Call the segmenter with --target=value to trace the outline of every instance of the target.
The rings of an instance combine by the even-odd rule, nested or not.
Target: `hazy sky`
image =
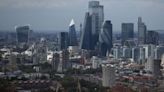
[[[80,23],[83,23],[84,19],[85,12],[87,12],[88,8],[88,1],[90,0],[0,0],[0,30],[14,30],[14,25],[19,25],[30,24],[33,30],[68,30],[69,23],[73,17],[76,24],[76,28],[78,31]],[[138,16],[141,16],[149,29],[164,29],[164,0],[100,0],[100,4],[105,6],[104,7],[105,19],[106,21],[107,19],[112,21],[114,30],[121,30],[121,23],[124,22],[131,22],[135,23],[135,30],[136,28],[137,20]]]

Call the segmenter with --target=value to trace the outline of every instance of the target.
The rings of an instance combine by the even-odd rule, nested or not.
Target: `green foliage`
[[[84,70],[76,69],[68,69],[65,73],[66,75],[77,74],[92,74],[101,73],[102,72],[102,68],[97,68],[99,69],[88,69]]]
[[[78,80],[68,76],[67,76],[63,78],[60,82],[63,87],[64,88],[66,92],[77,92],[78,83]],[[89,82],[84,80],[80,80],[80,82],[79,80],[82,92],[105,92],[106,89],[101,86],[98,85],[94,83]]]
[[[10,87],[9,81],[5,79],[0,79],[0,92],[8,92],[8,88]]]
[[[77,82],[71,77],[66,76],[66,77],[63,78],[60,83],[61,83],[64,88],[66,91],[67,92],[76,92]]]
[[[98,85],[94,83],[89,82],[84,80],[80,80],[80,83],[82,87],[87,88],[89,92],[105,92],[105,88],[103,88],[103,87]]]

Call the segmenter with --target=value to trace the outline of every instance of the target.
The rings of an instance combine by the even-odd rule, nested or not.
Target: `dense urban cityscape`
[[[164,34],[163,30],[151,30],[146,24],[141,16],[136,17],[136,23],[131,23],[124,21],[121,24],[121,32],[114,32],[113,27],[112,19],[108,20],[103,19],[105,15],[104,6],[98,1],[88,1],[88,11],[84,14],[85,16],[83,21],[80,25],[76,25],[76,20],[72,19],[68,25],[69,30],[60,32],[36,32],[32,25],[29,24],[25,25],[15,25],[15,31],[0,31],[0,92],[164,92]],[[137,32],[134,28],[135,24],[137,24]]]

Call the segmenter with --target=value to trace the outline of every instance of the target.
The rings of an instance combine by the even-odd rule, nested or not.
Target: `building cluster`
[[[111,88],[111,90],[119,90],[121,89],[126,91],[112,91],[115,92],[126,92],[130,92],[131,89],[142,92],[148,92],[143,90],[151,90],[158,89],[159,84],[158,81],[164,79],[164,43],[160,43],[159,33],[157,31],[149,30],[145,23],[143,22],[141,17],[138,18],[138,31],[136,37],[134,30],[134,23],[127,23],[125,22],[121,24],[121,32],[120,37],[116,38],[113,30],[113,26],[111,20],[104,20],[104,6],[99,3],[99,1],[89,1],[88,12],[86,12],[83,25],[80,23],[80,31],[78,36],[78,31],[76,31],[75,24],[74,20],[72,19],[69,26],[68,31],[60,32],[55,35],[55,39],[50,37],[50,35],[40,34],[39,36],[35,34],[35,36],[29,25],[23,26],[15,26],[16,34],[16,43],[12,43],[12,47],[10,46],[0,46],[1,62],[0,61],[1,70],[0,77],[11,76],[21,76],[21,78],[29,76],[28,79],[34,79],[37,77],[41,78],[43,76],[49,79],[51,75],[59,73],[68,73],[70,69],[75,69],[83,71],[92,70],[96,70],[100,69],[102,72],[97,72],[93,74],[82,74],[84,75],[72,74],[71,76],[98,84],[106,88]],[[21,81],[22,83],[16,82],[16,84],[30,85],[31,82],[37,84],[37,81],[28,81],[25,83]],[[49,80],[46,84],[49,85]],[[37,87],[41,86],[35,85]]]

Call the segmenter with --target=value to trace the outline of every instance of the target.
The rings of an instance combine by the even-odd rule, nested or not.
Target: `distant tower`
[[[158,45],[159,40],[159,36],[158,32],[154,31],[148,31],[147,34],[147,38],[146,43],[149,44]]]
[[[57,71],[59,65],[60,59],[60,54],[58,53],[54,53],[53,55],[52,68],[54,71]]]
[[[82,24],[80,24],[80,37],[81,39],[83,29],[82,26]]]
[[[164,71],[164,53],[161,58],[161,65],[163,68]]]
[[[29,39],[30,26],[16,26],[16,29],[15,27],[17,34],[17,42],[20,43],[28,43]]]
[[[136,62],[140,61],[139,60],[140,54],[140,48],[139,47],[135,47],[133,48],[132,49],[132,59]]]
[[[80,49],[91,50],[93,50],[94,49],[92,45],[92,39],[91,28],[92,30],[91,23],[91,17],[88,12],[87,14],[86,12],[84,23],[83,29],[81,37],[80,45]]]
[[[112,66],[103,66],[102,69],[102,83],[103,87],[112,87],[115,83],[115,77],[116,79],[115,72],[115,68]]]
[[[132,23],[122,23],[122,45],[124,45],[127,40],[132,40],[134,35],[134,24]]]
[[[122,57],[122,48],[120,46],[116,46],[112,48],[113,55],[115,59],[118,59]]]
[[[62,70],[65,71],[69,68],[69,54],[68,50],[63,50],[60,57],[62,62]]]
[[[161,60],[155,59],[153,57],[149,57],[146,64],[145,65],[145,70],[150,71],[154,77],[158,77],[161,76],[161,71],[160,70],[161,66],[160,66],[161,64]]]
[[[59,36],[59,40],[60,50],[64,50],[68,48],[68,32],[60,32]]]
[[[105,21],[103,25],[103,27],[99,36],[100,48],[102,56],[106,56],[107,51],[110,52],[112,47],[113,47],[112,38],[112,26],[111,21]]]
[[[132,58],[132,48],[126,47],[126,46],[122,48],[122,56],[125,58]]]
[[[92,38],[92,42],[94,49],[95,47],[96,46],[99,39],[99,34],[101,30],[104,19],[104,9],[103,11],[104,7],[101,5],[100,5],[99,1],[89,1],[89,7],[88,5],[89,10],[89,14],[91,17],[91,24]]]
[[[147,29],[145,24],[142,22],[142,18],[140,16],[138,19],[138,43],[141,44],[145,44],[146,42],[146,33]]]
[[[164,54],[164,46],[156,46],[156,48],[154,50],[155,59],[161,59],[163,54]]]
[[[73,19],[72,19],[69,26],[69,46],[77,46],[77,40],[75,27],[75,23]]]

